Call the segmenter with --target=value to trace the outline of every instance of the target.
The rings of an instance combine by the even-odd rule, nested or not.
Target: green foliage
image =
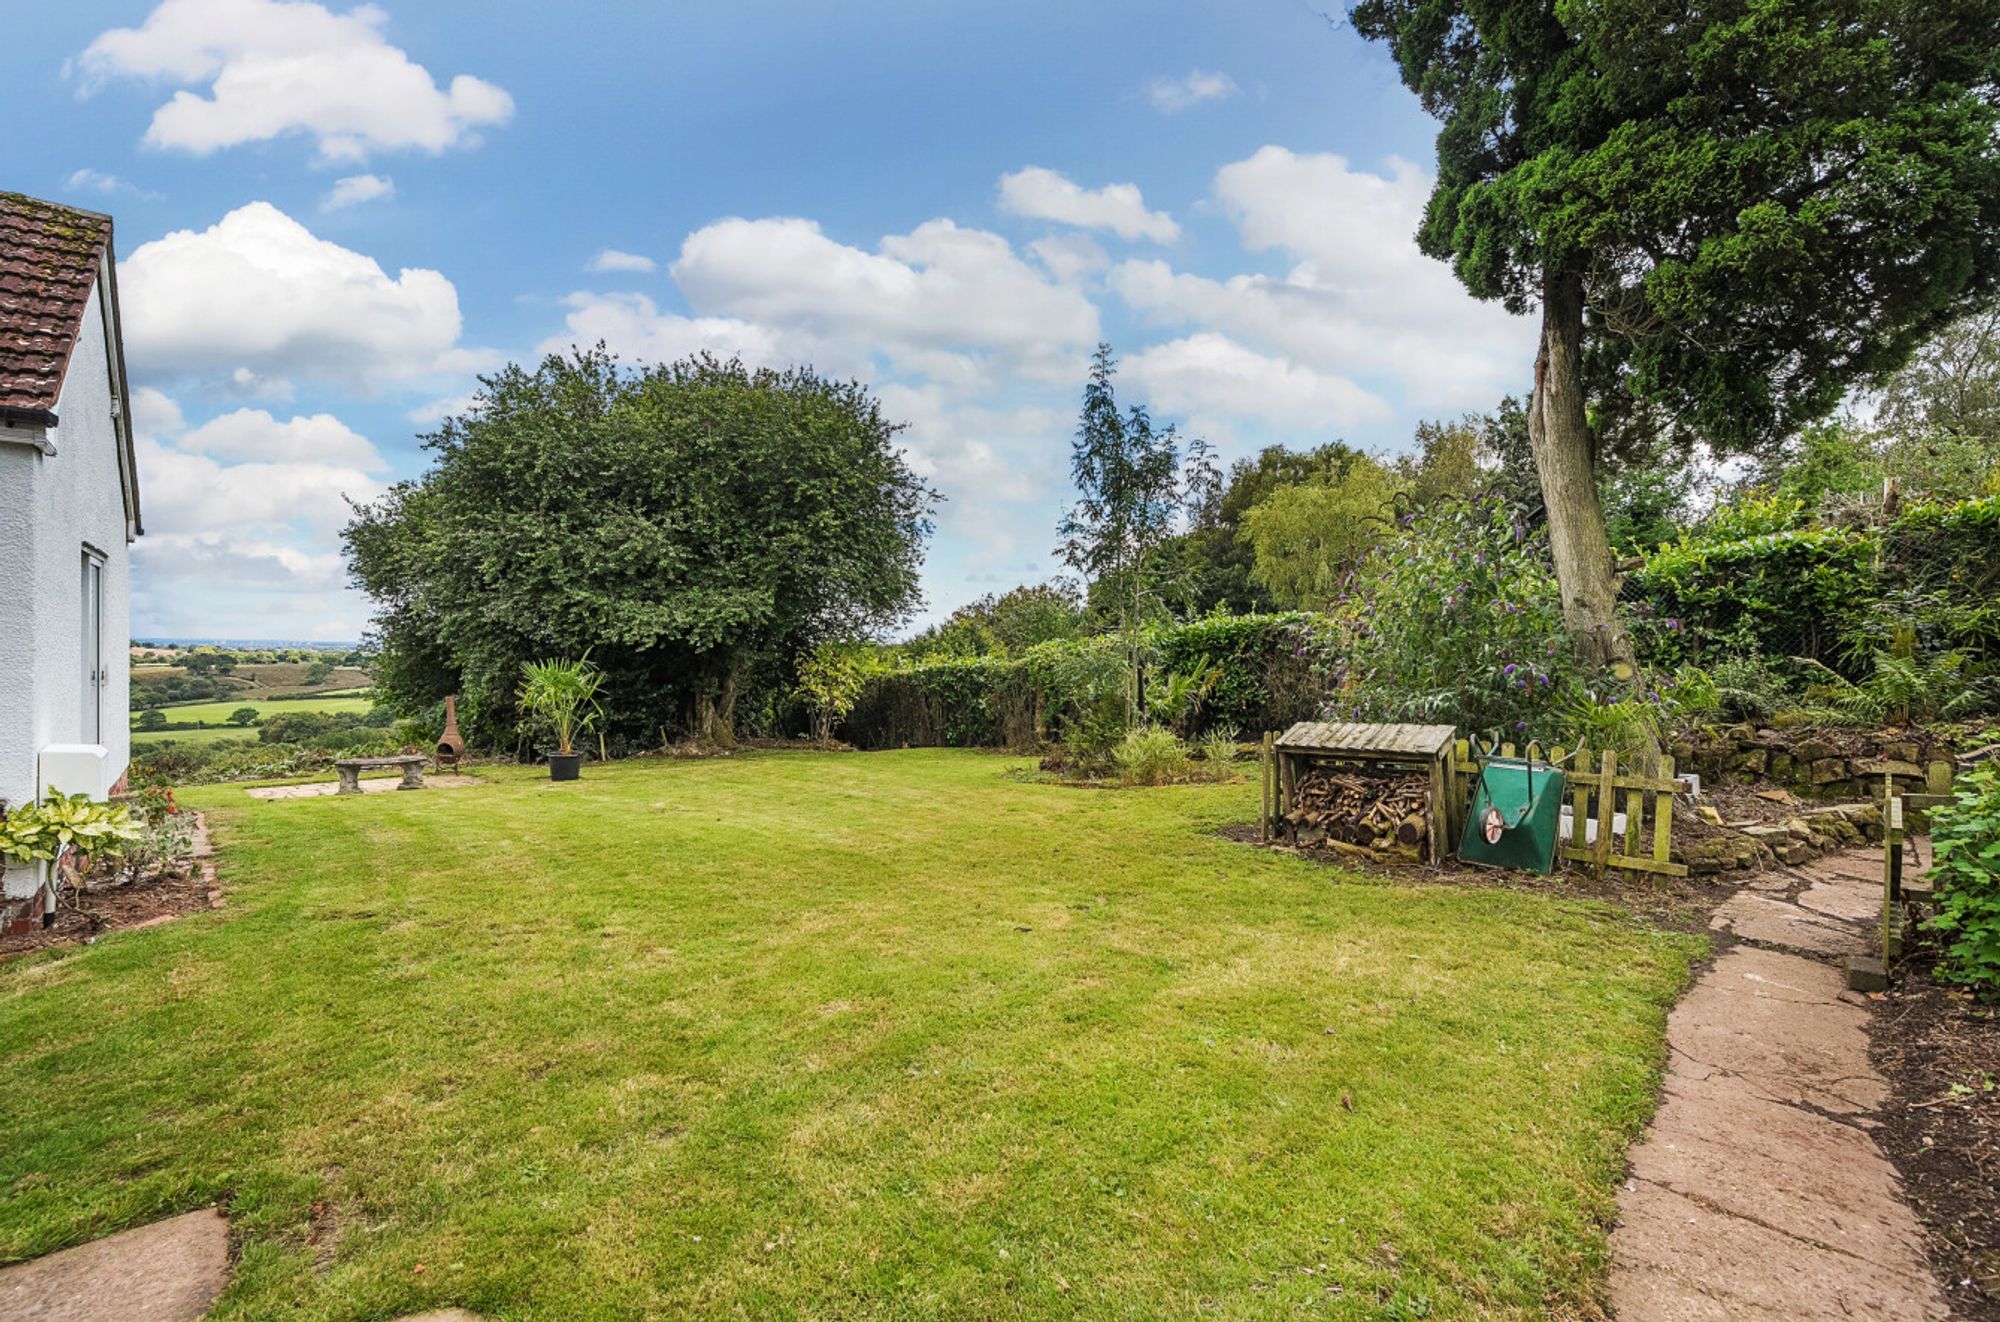
[[[1395,496],[1406,487],[1385,466],[1366,456],[1353,456],[1337,477],[1279,488],[1243,515],[1241,535],[1253,550],[1252,578],[1281,606],[1298,609],[1323,609],[1338,596],[1346,580],[1392,526]]]
[[[835,728],[852,710],[864,687],[865,679],[860,657],[852,645],[822,644],[799,664],[795,694],[807,711],[811,722],[813,738],[820,743],[831,742]]]
[[[1129,640],[1103,635],[1039,644],[1014,657],[941,658],[871,671],[845,727],[850,741],[867,748],[932,745],[1035,747],[1050,739],[1065,741],[1074,753],[1106,755],[1132,724],[1124,702]],[[1183,723],[1190,734],[1276,728],[1317,713],[1325,695],[1315,649],[1305,645],[1311,622],[1305,615],[1224,616],[1139,630],[1135,642],[1152,693],[1163,675],[1201,676],[1206,697]]]
[[[597,697],[603,686],[603,675],[587,658],[523,662],[518,702],[524,713],[544,719],[553,730],[559,755],[572,755],[574,736],[593,727],[603,711]]]
[[[346,748],[379,741],[393,719],[388,709],[378,706],[366,712],[285,710],[264,718],[256,732],[258,741],[270,745],[307,744],[328,748]]]
[[[1148,575],[1148,562],[1171,535],[1175,520],[1187,509],[1213,499],[1220,480],[1209,461],[1207,444],[1196,439],[1183,454],[1175,428],[1155,430],[1145,406],[1133,405],[1121,416],[1112,384],[1116,366],[1108,344],[1100,343],[1094,353],[1073,448],[1071,470],[1078,498],[1058,525],[1058,556],[1108,598],[1110,614],[1127,643],[1126,711],[1136,717],[1141,656],[1134,632],[1159,603],[1158,584]]]
[[[1961,777],[1953,803],[1931,813],[1931,840],[1935,858],[1931,873],[1939,910],[1925,926],[1945,938],[1944,955],[1938,966],[1938,977],[1975,988],[1984,999],[2000,999],[2000,764],[1988,762]]]
[[[155,708],[145,710],[139,713],[134,723],[134,729],[144,731],[162,730],[168,727],[169,722],[167,714],[161,710]]]
[[[1915,502],[1905,507],[1881,536],[1881,607],[1859,612],[1851,632],[1864,643],[1879,630],[1883,612],[1915,629],[1923,646],[1935,650],[1963,649],[1985,668],[2000,667],[2000,495],[1969,500]]]
[[[1254,550],[1242,533],[1248,512],[1284,488],[1335,480],[1360,453],[1341,442],[1332,442],[1303,452],[1269,445],[1253,456],[1235,461],[1221,486],[1194,507],[1192,527],[1162,548],[1155,560],[1167,564],[1162,594],[1185,615],[1252,614],[1273,610],[1276,603],[1253,575]]]
[[[1013,655],[1043,642],[1076,638],[1084,633],[1085,612],[1072,585],[1062,581],[1018,587],[1003,594],[989,594],[953,612],[945,621],[927,628],[896,650],[914,660],[943,656]]]
[[[1664,735],[1662,706],[1637,696],[1602,701],[1585,692],[1579,691],[1566,695],[1556,713],[1555,740],[1568,747],[1585,747],[1596,753],[1615,752],[1622,762],[1649,758],[1660,748]]]
[[[1878,415],[1882,427],[1906,439],[1897,449],[1903,462],[1891,468],[1909,491],[1954,496],[1970,493],[2000,495],[2000,436],[2000,302],[1990,302],[1947,326],[1887,382]]]
[[[1238,745],[1233,735],[1218,731],[1202,738],[1193,747],[1194,756],[1202,763],[1207,773],[1216,778],[1225,778],[1233,774],[1233,765],[1239,753]]]
[[[1127,785],[1154,786],[1181,782],[1189,778],[1191,763],[1185,743],[1170,730],[1150,724],[1136,727],[1129,731],[1111,752],[1111,763],[1119,779]]]
[[[1173,670],[1154,676],[1146,691],[1146,703],[1150,721],[1184,736],[1199,719],[1203,707],[1223,676],[1223,667],[1202,655],[1187,671]]]
[[[1688,465],[1663,461],[1652,463],[1619,465],[1600,480],[1600,496],[1605,512],[1607,536],[1615,553],[1630,554],[1649,550],[1676,538],[1693,489],[1693,471]]]
[[[1764,721],[1788,704],[1794,695],[1794,686],[1782,667],[1752,648],[1745,653],[1719,658],[1707,670],[1715,695],[1718,713],[1730,721]]]
[[[1753,496],[1736,500],[1652,555],[1626,583],[1626,594],[1639,608],[1634,633],[1649,661],[1669,667],[1692,660],[1713,668],[1723,657],[1804,655],[1855,680],[1872,674],[1886,624],[1914,629],[1920,651],[1929,654],[1963,651],[1971,675],[2000,663],[2000,499],[1908,503],[1886,527],[1810,526],[1804,501],[1794,496]]]
[[[904,617],[917,599],[917,570],[933,498],[895,445],[896,426],[862,385],[827,380],[808,370],[767,371],[701,356],[668,365],[626,371],[602,349],[484,378],[480,401],[427,439],[432,469],[359,510],[343,534],[353,574],[375,600],[380,689],[407,712],[460,693],[468,737],[489,745],[516,736],[516,684],[524,661],[589,652],[603,671],[604,727],[611,736],[656,741],[662,726],[727,739],[739,693],[787,685],[792,659],[826,638],[866,636]]]
[[[1417,239],[1424,252],[1449,261],[1470,292],[1525,311],[1551,282],[1588,293],[1584,367],[1602,431],[1639,405],[1667,414],[1723,451],[1754,451],[1822,416],[1850,387],[1899,368],[1917,345],[1991,288],[2000,269],[2000,163],[1992,89],[1995,0],[1760,0],[1663,14],[1642,0],[1485,5],[1467,0],[1361,0],[1350,15],[1358,33],[1386,43],[1425,110],[1440,119],[1436,183]]]
[[[1807,427],[1786,447],[1773,471],[1771,486],[1776,499],[1791,501],[1808,510],[1820,507],[1828,495],[1870,493],[1880,489],[1885,470],[1867,434],[1838,422],[1826,422]]]
[[[1844,615],[1874,580],[1875,544],[1868,533],[1844,528],[1813,528],[1761,532],[1747,537],[1717,540],[1709,527],[1687,531],[1679,541],[1654,553],[1628,581],[1627,591],[1646,602],[1646,616],[1633,631],[1645,656],[1665,666],[1703,658],[1705,644],[1723,639],[1726,651],[1752,650],[1770,656],[1798,652],[1820,660],[1837,655]],[[1795,505],[1785,502],[1760,509],[1774,520]],[[1745,520],[1759,527],[1764,518]]]
[[[1505,732],[1507,737],[1552,731],[1557,708],[1575,680],[1556,584],[1543,541],[1495,499],[1446,503],[1409,515],[1402,530],[1365,565],[1353,588],[1334,613],[1336,630],[1320,644],[1336,680],[1332,709],[1343,719],[1437,722]]]
[[[242,706],[232,711],[226,719],[228,724],[241,727],[251,726],[257,723],[260,714],[258,708],[251,706]],[[149,728],[144,726],[142,721],[142,728]]]
[[[112,857],[142,832],[127,808],[95,801],[85,794],[65,795],[51,787],[40,801],[13,808],[0,821],[0,858],[18,863],[55,860],[65,847],[92,858]]]
[[[1919,651],[1915,630],[1906,626],[1895,631],[1888,647],[1873,650],[1871,672],[1858,683],[1809,658],[1798,659],[1815,677],[1803,694],[1805,713],[1829,723],[1863,725],[1927,723],[1969,715],[1984,709],[1995,697],[1989,681],[1969,675],[1966,654],[1955,651],[1926,656]]]

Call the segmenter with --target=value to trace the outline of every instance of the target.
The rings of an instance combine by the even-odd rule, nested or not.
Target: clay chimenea
[[[456,766],[464,754],[465,742],[458,724],[454,694],[445,698],[445,725],[436,748],[436,762],[440,768]]]

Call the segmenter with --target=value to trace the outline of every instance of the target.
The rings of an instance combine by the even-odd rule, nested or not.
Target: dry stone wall
[[[1924,730],[1900,730],[1868,732],[1778,729],[1743,724],[1701,729],[1671,744],[1678,767],[1697,771],[1706,783],[1771,783],[1801,794],[1824,799],[1880,798],[1885,777],[1893,778],[1896,792],[1948,792],[1955,769],[1950,745]]]

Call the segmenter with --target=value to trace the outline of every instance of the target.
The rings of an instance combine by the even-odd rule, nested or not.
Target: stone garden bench
[[[363,770],[399,767],[402,772],[402,779],[397,790],[413,790],[424,788],[422,768],[426,758],[424,754],[402,754],[390,756],[338,759],[334,765],[339,777],[338,794],[360,794],[359,773]]]

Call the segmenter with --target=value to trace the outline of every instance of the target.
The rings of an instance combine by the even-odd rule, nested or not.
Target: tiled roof
[[[66,368],[112,229],[110,217],[0,191],[0,409],[54,411]]]

